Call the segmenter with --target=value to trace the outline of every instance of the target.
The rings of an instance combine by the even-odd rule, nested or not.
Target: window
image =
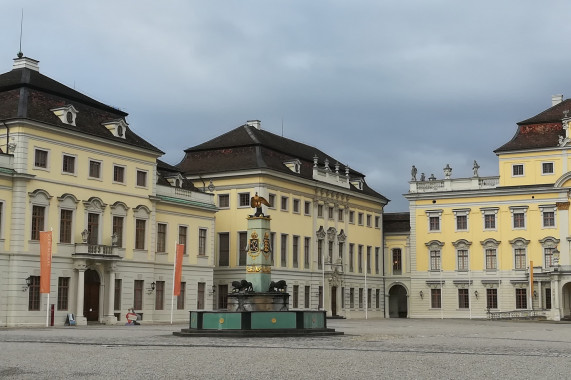
[[[299,236],[293,236],[292,241],[292,253],[293,257],[292,258],[293,266],[294,268],[298,268],[299,262],[298,264],[299,256]]]
[[[487,289],[486,290],[486,304],[488,309],[497,309],[498,305],[497,293],[497,289],[493,288],[489,288]]]
[[[293,308],[297,308],[299,307],[298,303],[299,293],[299,285],[294,285],[293,288],[293,295],[292,306]]]
[[[187,236],[188,231],[188,227],[184,226],[178,226],[178,244],[183,244],[184,248],[182,252],[184,256],[188,253],[186,249],[188,245]]]
[[[495,229],[495,215],[485,215],[485,229]]]
[[[324,309],[323,308],[323,286],[319,286],[318,289],[318,310]]]
[[[542,164],[542,174],[552,174],[554,173],[554,169],[553,162],[545,162],[543,163]]]
[[[306,215],[310,215],[311,213],[311,202],[309,201],[305,201],[304,204],[304,214]]]
[[[380,218],[379,216],[375,216],[375,228],[380,228]]]
[[[185,302],[186,286],[186,282],[181,282],[180,285],[180,293],[177,297],[177,310],[184,310],[185,308]]]
[[[556,206],[554,205],[540,205],[539,207],[542,214],[542,227],[545,228],[550,228],[555,227],[555,218]]]
[[[549,267],[553,266],[553,254],[554,248],[548,247],[549,248],[544,248],[545,266],[545,268],[549,268]]]
[[[527,307],[527,289],[523,288],[516,288],[516,309],[526,309]]]
[[[64,154],[62,160],[62,172],[64,173],[71,174],[75,174],[75,161],[76,157],[75,156],[67,155]]]
[[[379,274],[380,266],[380,249],[379,247],[375,247],[375,274]]]
[[[366,269],[367,273],[371,274],[371,246],[367,246],[366,253]]]
[[[371,222],[372,220],[372,216],[368,214],[366,216],[366,225],[367,227],[371,227],[372,226]]]
[[[157,228],[157,252],[166,252],[166,243],[167,225],[163,223],[158,223]]]
[[[345,288],[343,287],[341,287],[341,308],[344,309],[345,309]]]
[[[439,250],[431,250],[430,253],[430,270],[435,271],[439,271],[441,268],[440,264],[441,256],[441,251]]]
[[[300,213],[300,200],[298,199],[293,199],[293,212],[296,213]]]
[[[136,175],[136,185],[140,187],[146,187],[147,185],[147,172],[142,170],[137,170]]]
[[[155,296],[155,310],[163,310],[164,308],[164,297],[165,285],[165,281],[156,281]]]
[[[467,230],[467,215],[457,215],[456,218],[456,229],[459,230]]]
[[[333,241],[328,241],[328,261],[326,262],[332,263],[333,261]]]
[[[523,176],[524,174],[524,168],[523,164],[515,164],[513,165],[512,166],[512,176]]]
[[[354,271],[354,245],[355,244],[351,243],[349,245],[349,271],[352,272]]]
[[[307,309],[311,308],[310,307],[310,286],[305,286],[304,293],[304,307]]]
[[[94,245],[99,244],[99,219],[100,215],[96,213],[88,213],[87,218],[88,241],[88,244]]]
[[[358,245],[358,259],[357,257],[358,263],[358,271],[359,273],[363,273],[363,266],[362,268],[363,262],[363,245]]]
[[[57,309],[60,310],[68,310],[68,306],[69,282],[70,278],[68,277],[59,277],[58,280],[58,290]]]
[[[317,210],[317,216],[321,218],[323,217],[323,205],[319,204],[318,203]]]
[[[441,307],[441,289],[437,288],[438,289],[431,289],[431,308],[436,309],[440,309]]]
[[[318,243],[317,255],[318,257],[318,269],[322,269],[323,261],[323,240],[319,238]]]
[[[142,280],[134,280],[134,293],[133,308],[136,310],[141,310],[143,307],[142,301],[143,297],[143,293],[144,281]]]
[[[372,307],[372,289],[368,288],[370,289],[367,289],[367,300],[366,305],[367,309],[371,309]]]
[[[551,295],[551,288],[545,288],[545,309],[549,310],[552,308]]]
[[[458,271],[468,271],[468,250],[462,249],[457,250],[458,267]]]
[[[288,197],[284,196],[282,196],[281,199],[281,205],[280,207],[282,211],[288,211]]]
[[[119,247],[123,247],[123,227],[124,217],[120,216],[113,216],[113,234],[115,235],[116,239],[116,245]]]
[[[135,232],[135,249],[144,250],[145,248],[146,223],[146,220],[142,219],[136,219]]]
[[[380,307],[380,289],[376,289],[375,295],[376,307],[378,310]]]
[[[113,181],[117,183],[124,183],[125,169],[125,167],[115,165],[114,168],[113,177]]]
[[[206,254],[206,243],[207,229],[200,228],[199,231],[199,246],[198,255],[201,256],[205,256]]]
[[[307,269],[309,268],[310,260],[310,244],[311,238],[307,237],[305,237],[304,240],[304,268]]]
[[[338,209],[338,220],[339,222],[343,222],[344,220],[344,214],[345,210],[343,209]]]
[[[228,290],[228,285],[219,285],[218,290],[218,308],[221,309],[225,309],[227,308]]]
[[[28,289],[29,296],[28,307],[29,311],[40,311],[40,276],[30,276],[31,280],[31,283]]]
[[[47,150],[39,149],[35,149],[34,167],[38,168],[42,168],[47,169],[48,167],[48,152]]]
[[[392,250],[392,262],[393,274],[398,275],[402,274],[402,253],[400,248],[396,248]]]
[[[250,207],[250,194],[249,192],[247,193],[240,193],[239,196],[239,207]]]
[[[219,266],[229,266],[229,233],[219,233]]]
[[[433,216],[429,218],[430,223],[429,224],[429,230],[432,231],[439,231],[440,227],[440,218],[438,217]]]
[[[354,211],[349,211],[349,223],[354,224]]]
[[[332,220],[334,219],[334,207],[329,206],[328,209],[328,218]]]
[[[343,242],[339,242],[338,247],[338,255],[339,261],[342,265],[344,262],[344,244]]]
[[[359,310],[363,308],[363,288],[359,288],[358,301]]]
[[[197,289],[197,309],[204,309],[205,307],[205,291],[206,283],[202,282],[198,282]],[[226,291],[226,298],[227,296],[227,289]]]
[[[469,292],[468,294],[469,289],[458,289],[458,307],[461,309],[465,309],[469,308]]]
[[[122,280],[120,279],[115,279],[114,296],[114,310],[121,310],[121,304],[122,284]]]
[[[275,208],[275,201],[276,195],[271,193],[268,196],[268,203],[271,205],[268,207],[272,208]]]
[[[363,225],[364,218],[364,214],[362,213],[358,213],[358,225]]]
[[[229,194],[222,194],[218,195],[218,207],[221,208],[229,208]]]
[[[73,210],[61,209],[60,212],[60,243],[72,243],[72,234],[73,214]]]
[[[286,234],[281,234],[281,239],[280,244],[281,242],[280,253],[280,264],[283,268],[287,266],[287,241],[288,235]]]
[[[350,288],[349,295],[349,306],[352,310],[354,307],[354,288]]]
[[[40,240],[40,232],[44,230],[45,222],[45,215],[46,207],[34,205],[32,208],[32,217],[31,236],[31,240]]]
[[[238,254],[239,260],[238,265],[241,266],[245,266],[247,262],[247,244],[248,246],[247,237],[247,232],[239,232],[238,240]]]
[[[512,214],[513,226],[514,229],[524,229],[525,227],[525,218],[527,210],[527,207],[510,207],[510,210]]]
[[[497,252],[495,248],[489,248],[485,250],[486,258],[486,270],[496,270],[497,268]]]
[[[101,178],[101,162],[99,161],[90,160],[89,163],[89,177],[92,178],[97,178],[97,179]]]
[[[517,248],[514,250],[515,260],[515,269],[523,270],[526,269],[526,253],[524,248]]]

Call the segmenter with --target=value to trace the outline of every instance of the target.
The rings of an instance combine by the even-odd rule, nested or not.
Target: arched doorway
[[[89,269],[85,271],[84,296],[84,308],[83,313],[87,320],[88,321],[99,321],[99,298],[100,282],[100,277],[97,271]]]
[[[389,318],[407,318],[408,314],[407,307],[407,292],[404,286],[398,284],[391,287],[389,291]]]
[[[562,317],[566,320],[571,320],[571,282],[569,282],[562,286],[562,306],[561,304]]]

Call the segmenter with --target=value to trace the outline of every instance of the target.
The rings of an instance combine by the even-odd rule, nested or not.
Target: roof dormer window
[[[364,181],[363,178],[354,178],[350,180],[350,183],[359,190],[363,190],[363,185]]]
[[[282,163],[287,167],[293,172],[298,174],[300,173],[301,163],[299,159],[296,159],[288,161]]]
[[[118,119],[116,120],[115,120],[103,123],[101,124],[104,126],[115,136],[121,138],[125,139],[125,134],[128,125],[124,119]]]
[[[75,126],[76,124],[76,119],[78,112],[73,105],[70,104],[63,107],[55,108],[50,110],[59,118],[62,123]]]

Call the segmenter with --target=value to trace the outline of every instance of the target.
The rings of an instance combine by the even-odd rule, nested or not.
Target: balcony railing
[[[75,254],[78,255],[106,256],[119,256],[119,251],[118,247],[114,246],[97,244],[77,243],[75,246]]]
[[[547,316],[547,310],[515,310],[517,311],[495,312],[488,312],[488,319],[494,320],[503,319],[545,319]]]

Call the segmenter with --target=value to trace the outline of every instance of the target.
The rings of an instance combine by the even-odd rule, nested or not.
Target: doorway
[[[84,308],[83,313],[87,320],[88,321],[99,321],[99,316],[100,286],[101,284],[100,277],[97,271],[89,269],[85,271],[84,290]]]
[[[332,316],[337,316],[337,306],[336,302],[337,296],[337,288],[336,286],[332,286],[331,289],[331,310]]]
[[[391,287],[389,291],[389,318],[407,318],[408,314],[407,307],[407,293],[405,287],[397,284]]]

